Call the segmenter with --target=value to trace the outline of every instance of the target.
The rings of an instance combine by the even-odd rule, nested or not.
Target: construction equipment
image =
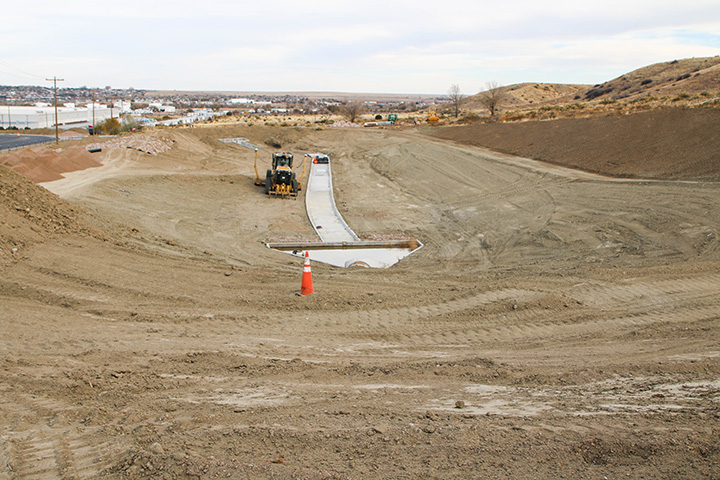
[[[257,160],[258,148],[255,148],[254,151],[255,152],[254,167],[256,175],[256,180],[255,178],[254,184],[257,186],[263,186],[264,182],[260,179],[257,168]]]
[[[296,197],[301,189],[301,183],[297,178],[296,174],[293,170],[293,157],[292,153],[282,152],[282,153],[272,153],[272,168],[267,170],[264,184],[265,193],[269,195],[274,195],[284,197],[289,196]],[[303,179],[305,171],[305,162],[303,162],[303,172],[299,179]],[[255,183],[258,184],[257,178]]]
[[[257,166],[258,152],[261,147],[250,143],[248,139],[240,137],[232,138],[218,139],[224,143],[230,143],[238,145],[254,150],[255,156],[254,167],[256,175],[255,185],[259,186],[263,186],[264,182],[260,178],[258,173]]]
[[[439,121],[439,118],[434,110],[429,110],[428,113],[427,122],[432,123],[434,123]]]

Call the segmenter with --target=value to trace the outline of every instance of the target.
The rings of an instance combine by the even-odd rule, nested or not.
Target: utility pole
[[[64,79],[58,79],[56,76],[51,79],[45,79],[48,81],[54,81],[54,99],[55,119],[56,141],[56,145],[59,144],[58,116],[57,97],[57,81],[64,81]]]

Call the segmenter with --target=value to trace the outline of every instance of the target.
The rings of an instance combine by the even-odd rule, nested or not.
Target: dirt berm
[[[434,136],[472,145],[481,145],[498,151],[618,177],[666,179],[720,179],[720,127],[720,109],[663,109],[626,115],[597,116],[577,119],[482,124],[438,129]]]
[[[720,185],[709,171],[684,164],[652,175],[658,179],[615,179],[428,136],[424,130],[239,127],[173,129],[149,134],[169,139],[172,149],[153,155],[126,148],[105,148],[94,156],[103,166],[63,174],[65,178],[37,186],[0,166],[0,305],[0,479],[199,478],[395,479],[542,478],[715,478],[720,470],[720,247]],[[302,195],[296,200],[269,199],[254,183],[253,152],[217,139],[243,136],[256,145],[278,144],[288,152],[330,152],[338,209],[359,235],[413,235],[426,246],[387,271],[312,264],[315,295],[299,297],[303,260],[265,248],[267,237],[312,237]],[[532,142],[542,152],[558,148],[545,135]],[[273,149],[265,146],[258,155],[265,169]],[[627,165],[617,173],[642,173]],[[626,161],[641,154],[628,147]]]

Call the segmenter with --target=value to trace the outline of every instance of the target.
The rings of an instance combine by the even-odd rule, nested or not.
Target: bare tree
[[[343,110],[344,115],[350,122],[354,123],[359,116],[362,112],[364,106],[362,102],[358,101],[350,101],[345,104]]]
[[[454,115],[457,119],[460,113],[460,109],[465,97],[460,91],[459,85],[453,84],[448,91],[448,95],[451,101],[451,103],[454,109]]]
[[[483,93],[480,98],[481,103],[490,111],[491,116],[495,116],[499,110],[499,106],[505,98],[505,92],[501,89],[501,85],[494,81],[486,83],[486,89]]]

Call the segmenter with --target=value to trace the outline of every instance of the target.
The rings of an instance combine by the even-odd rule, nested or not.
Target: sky
[[[650,64],[684,58],[720,55],[720,0],[606,0],[595,2],[540,0],[413,0],[240,0],[125,0],[121,2],[101,0],[34,0],[30,2],[0,0],[2,38],[0,45],[0,85],[52,85],[46,78],[62,78],[58,85],[169,90],[446,94],[453,84],[468,96],[483,90],[490,81],[502,85],[530,82],[597,84]]]

